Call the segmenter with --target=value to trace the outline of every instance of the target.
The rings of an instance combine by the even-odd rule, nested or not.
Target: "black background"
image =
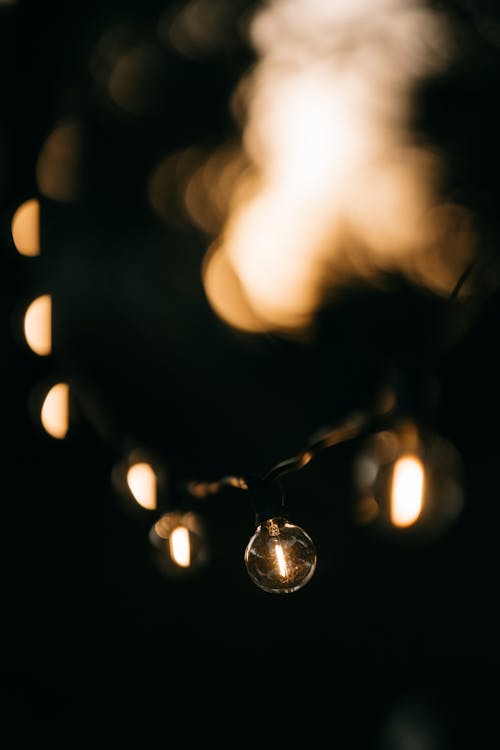
[[[70,748],[103,741],[107,746],[381,748],[397,750],[494,747],[498,742],[498,535],[499,365],[497,356],[500,297],[493,284],[498,234],[498,46],[478,31],[478,17],[496,23],[493,4],[443,4],[463,35],[463,54],[453,70],[422,92],[419,126],[449,159],[450,192],[475,212],[482,234],[472,305],[465,312],[396,277],[380,285],[346,289],[320,311],[311,340],[241,335],[226,328],[208,308],[198,271],[207,240],[194,230],[168,229],[152,216],[144,193],[146,177],[160,156],[196,143],[212,147],[238,132],[227,108],[228,95],[253,57],[243,42],[231,45],[221,55],[193,63],[164,50],[158,75],[159,107],[145,117],[127,115],[110,105],[89,74],[89,54],[103,30],[125,20],[149,41],[165,3],[21,3],[0,7],[1,125],[0,140],[2,341],[3,627],[4,709],[14,748],[46,740]],[[466,471],[466,502],[460,519],[431,545],[407,548],[373,536],[352,523],[350,468],[356,444],[326,451],[285,481],[291,516],[312,534],[318,546],[318,569],[308,586],[291,596],[271,596],[254,587],[245,571],[242,554],[253,529],[253,509],[238,493],[226,491],[199,507],[211,547],[210,565],[196,578],[183,582],[166,579],[153,563],[147,532],[152,522],[149,513],[125,504],[111,487],[110,472],[128,446],[145,446],[160,457],[171,479],[216,478],[227,473],[259,473],[301,449],[313,431],[371,403],[389,363],[430,371],[441,384],[434,426],[461,450]],[[58,118],[69,115],[79,120],[84,134],[80,201],[64,205],[42,197],[42,256],[33,260],[16,255],[10,233],[11,216],[21,201],[38,194],[34,165],[44,140]],[[60,375],[72,384],[72,425],[67,441],[54,441],[42,432],[30,408],[37,385]],[[47,361],[32,354],[19,336],[20,310],[37,293],[50,290],[54,299],[55,352]]]

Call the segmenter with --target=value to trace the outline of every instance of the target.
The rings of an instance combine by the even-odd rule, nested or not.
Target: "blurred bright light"
[[[286,562],[283,550],[281,544],[276,544],[275,549],[276,557],[280,574],[283,579],[288,579],[288,571]]]
[[[27,343],[33,352],[41,356],[46,356],[51,354],[52,350],[52,303],[51,296],[47,294],[39,297],[30,304],[26,311],[24,319],[24,332]]]
[[[202,276],[206,295],[214,311],[227,322],[235,327],[249,332],[264,331],[266,327],[252,309],[242,288],[240,280],[223,249],[214,247],[206,256],[202,269]]]
[[[177,526],[171,533],[169,539],[170,554],[172,559],[178,566],[186,568],[190,566],[190,556],[191,558],[190,547],[189,532],[187,528],[183,526]]]
[[[238,173],[225,200],[228,215],[216,238],[217,252],[211,251],[204,264],[203,276],[208,299],[218,314],[233,326],[246,330],[278,329],[297,330],[309,325],[327,290],[351,276],[375,277],[383,271],[398,271],[440,293],[448,292],[475,243],[470,221],[461,207],[438,210],[443,166],[436,153],[412,135],[415,87],[425,76],[445,68],[451,53],[451,37],[445,17],[416,0],[358,0],[335,2],[323,0],[273,0],[255,13],[248,31],[259,58],[234,95],[234,105],[243,124],[244,159],[250,167]],[[220,269],[232,268],[232,281],[220,282]],[[213,202],[211,184],[205,184],[205,202]],[[461,232],[457,232],[455,218],[462,211]],[[197,203],[201,204],[203,192],[198,191]],[[212,272],[210,264],[217,264],[218,272]]]
[[[62,122],[56,126],[46,139],[39,155],[36,166],[36,175],[38,187],[42,194],[55,201],[68,202],[76,200],[79,192],[79,165],[81,141],[81,133],[80,124],[72,119]]]
[[[391,500],[390,505],[391,521],[394,525],[401,528],[410,526],[417,521],[422,511],[423,506],[425,474],[423,464],[416,456],[406,455],[398,459],[394,466],[391,491]]]
[[[148,510],[155,510],[157,506],[157,477],[151,465],[145,462],[140,462],[129,467],[126,478],[127,484],[136,502],[142,507]]]
[[[49,390],[44,400],[41,411],[41,423],[48,434],[57,439],[64,439],[69,429],[69,385],[66,383],[58,383]]]
[[[205,154],[202,149],[193,147],[182,151],[169,154],[158,162],[150,174],[148,181],[148,196],[150,205],[155,214],[171,227],[180,227],[186,224],[187,218],[184,202],[184,195],[187,185],[195,171],[199,169]]]
[[[169,9],[160,20],[158,32],[164,42],[175,49],[180,55],[196,60],[205,58],[234,45],[236,33],[235,25],[236,3],[232,0],[192,0],[181,7],[176,7],[173,12]]]
[[[30,199],[19,206],[12,219],[11,230],[14,243],[18,252],[22,255],[29,257],[39,256],[40,252],[40,205],[38,199]]]
[[[119,56],[113,66],[108,81],[108,94],[115,104],[130,114],[138,115],[150,113],[156,109],[161,92],[158,83],[158,74],[162,67],[162,59],[158,49],[154,44],[145,43],[132,47]]]

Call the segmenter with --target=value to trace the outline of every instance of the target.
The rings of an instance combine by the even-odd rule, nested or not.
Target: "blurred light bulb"
[[[411,455],[405,455],[397,460],[394,466],[392,478],[390,507],[391,521],[394,526],[405,527],[409,526],[416,522],[422,511],[424,494],[424,486],[425,470],[418,457]]]
[[[45,294],[35,299],[27,308],[24,319],[24,332],[26,341],[31,350],[40,356],[47,356],[51,354],[52,350],[52,300],[51,295]]]
[[[428,430],[420,428],[411,420],[402,420],[391,429],[376,433],[365,441],[354,463],[357,521],[386,535],[398,536],[407,539],[423,540],[435,537],[459,515],[463,502],[463,465],[458,451],[448,440]]]
[[[279,516],[260,523],[248,544],[244,556],[246,568],[250,577],[257,586],[269,593],[293,593],[307,584],[313,575],[316,567],[317,557],[316,549],[312,540],[304,530],[288,521],[285,517]]]
[[[188,528],[184,526],[177,526],[171,533],[169,539],[169,545],[170,555],[173,561],[181,567],[186,568],[190,566],[191,558],[191,548]]]
[[[142,507],[148,510],[154,510],[157,506],[157,478],[154,469],[149,463],[143,462],[132,464],[128,469],[126,479],[129,489],[137,503]]]
[[[66,383],[57,383],[50,389],[46,395],[42,405],[40,417],[42,425],[48,434],[57,439],[64,439],[69,429],[69,385]]]
[[[156,552],[156,560],[162,572],[172,577],[178,577],[196,570],[203,566],[209,558],[202,525],[198,516],[192,512],[184,513],[177,511],[172,511],[161,516],[150,530],[149,538]]]
[[[30,199],[19,206],[12,219],[11,229],[14,244],[17,250],[22,256],[33,257],[40,255],[40,205],[38,199]]]

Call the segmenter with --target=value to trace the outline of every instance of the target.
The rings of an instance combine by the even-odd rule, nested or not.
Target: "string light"
[[[459,452],[450,441],[428,429],[420,426],[413,420],[408,419],[397,422],[388,429],[377,432],[364,441],[354,462],[354,479],[356,496],[355,511],[359,523],[386,537],[401,538],[407,540],[423,541],[434,538],[457,518],[462,508],[464,492],[463,486],[464,468]]]
[[[432,186],[419,189],[420,177],[425,184],[435,165],[416,150],[407,153],[410,175],[386,165],[385,121],[379,121],[374,137],[365,131],[367,110],[382,111],[351,53],[354,87],[338,73],[328,82],[323,74],[315,81],[316,70],[308,70],[295,79],[278,81],[278,96],[267,97],[267,84],[253,102],[245,140],[254,146],[264,177],[261,194],[254,195],[251,173],[245,186],[251,197],[249,204],[235,203],[236,211],[226,225],[225,247],[213,243],[203,265],[203,279],[208,300],[220,315],[244,330],[294,329],[318,309],[317,287],[325,272],[322,263],[310,263],[315,254],[320,260],[337,231],[348,196],[348,218],[363,240],[406,249],[413,258],[415,247],[427,247],[429,230],[414,219],[434,196]],[[155,562],[168,576],[181,577],[200,569],[209,559],[206,531],[199,515],[185,506],[228,489],[249,500],[255,510],[255,527],[242,556],[250,580],[267,593],[292,593],[304,588],[316,572],[318,552],[309,533],[287,516],[280,479],[307,466],[318,454],[350,441],[360,441],[353,465],[354,512],[363,526],[402,539],[433,539],[458,515],[463,503],[463,466],[456,447],[411,414],[379,409],[350,415],[312,435],[300,452],[276,464],[258,477],[232,475],[206,481],[187,479],[168,489],[160,462],[139,451],[131,451],[112,471],[112,482],[134,509],[155,516],[148,533]],[[185,207],[193,222],[210,233],[223,227],[230,195],[246,161],[239,152],[230,158],[218,153],[216,173],[223,163],[230,188],[221,191],[220,207],[214,197],[214,217],[197,211],[196,196],[200,181],[213,184],[210,162],[198,165],[190,148],[182,156],[170,157],[150,176],[149,197],[153,210],[167,220],[161,196],[172,191],[173,173],[183,172]],[[73,201],[78,195],[77,169],[81,145],[81,124],[72,120],[59,123],[46,139],[35,168],[39,192],[55,201]],[[111,99],[124,110],[137,113],[147,109],[147,93],[127,83],[125,72],[138,71],[140,82],[156,70],[157,53],[151,46],[135,45],[115,59],[106,86]],[[25,313],[25,339],[33,352],[43,357],[52,354],[52,297],[47,293],[33,302]],[[13,241],[19,253],[32,257],[40,254],[40,205],[34,198],[19,207],[12,220]],[[65,437],[69,428],[69,383],[59,381],[47,392],[39,415],[45,430],[58,440]],[[178,32],[182,26],[200,46],[208,52],[212,44],[201,21],[210,5],[197,3],[167,28],[170,42],[180,53],[189,55]],[[376,210],[373,214],[373,197],[361,192],[361,204],[353,214],[351,196],[358,193],[359,163],[376,165],[371,183],[379,185],[381,174],[390,184],[376,195]],[[433,65],[418,53],[414,71],[402,69],[396,78],[386,77],[396,107],[396,93]],[[262,13],[252,33],[271,59],[277,53],[270,13]],[[440,40],[447,39],[440,19],[425,12],[407,18],[403,29],[433,29]],[[339,23],[325,3],[314,4],[320,30],[326,18],[332,28]],[[409,192],[410,221],[393,197]],[[258,154],[259,132],[272,147],[267,154]],[[472,269],[470,264],[449,297],[454,299]],[[306,204],[311,210],[297,213],[298,224],[290,223],[294,207]],[[391,60],[382,44],[379,59],[393,71]],[[257,77],[267,82],[268,65],[257,67]],[[298,14],[288,32],[301,28],[304,15]],[[396,138],[397,163],[406,145]],[[274,242],[278,226],[289,242]],[[383,219],[373,233],[373,221],[377,210]],[[406,98],[400,110],[402,123],[407,119]],[[331,197],[338,197],[341,206],[332,212]],[[175,504],[177,488],[184,492],[184,501]],[[434,50],[434,63],[439,70],[441,54]],[[316,38],[311,40],[311,55],[317,56]],[[418,237],[407,231],[409,225],[416,226]],[[302,13],[312,13],[306,3],[301,3]],[[262,273],[261,258],[271,273]],[[330,118],[337,128],[324,127]],[[218,3],[228,13],[230,3]],[[378,13],[372,16],[378,33]],[[281,71],[283,66],[270,66],[268,70]],[[234,294],[236,278],[241,294]]]
[[[253,582],[263,590],[270,593],[291,593],[299,590],[309,582],[316,570],[317,555],[314,543],[309,535],[300,527],[291,523],[284,517],[273,517],[258,525],[246,548],[244,558],[248,573]]]
[[[208,560],[208,548],[205,541],[205,533],[203,525],[199,516],[193,512],[176,511],[165,512],[154,524],[149,531],[149,539],[154,551],[154,559],[159,569],[168,576],[176,578],[185,577],[196,572],[205,565]]]
[[[26,341],[31,350],[40,356],[47,356],[51,354],[52,350],[52,301],[50,295],[46,294],[35,299],[27,308],[24,319],[24,332]]]
[[[190,479],[177,483],[185,498],[194,502],[206,499],[226,489],[248,495],[255,510],[255,529],[244,551],[244,562],[250,579],[262,590],[269,593],[293,593],[303,588],[313,577],[317,564],[317,552],[315,544],[307,532],[288,518],[280,481],[283,476],[299,471],[306,466],[321,452],[350,441],[360,441],[362,446],[354,463],[358,518],[368,526],[417,538],[434,536],[459,513],[463,501],[462,468],[459,454],[450,443],[410,418],[395,418],[397,399],[382,408],[352,414],[332,426],[327,426],[314,433],[300,452],[278,463],[259,477],[229,475],[216,480],[203,481]],[[200,517],[191,509],[175,508],[166,490],[165,476],[159,461],[151,458],[147,451],[135,449],[113,469],[112,478],[115,488],[144,511],[159,514],[148,532],[154,561],[162,572],[171,577],[181,578],[198,570],[206,564],[209,558],[206,536]],[[27,310],[24,325],[26,338],[33,351],[41,356],[52,352],[51,295],[44,295],[33,302]],[[41,410],[42,425],[51,436],[60,439],[65,437],[69,428],[69,383],[58,382],[46,394]],[[454,300],[473,268],[470,264],[453,290],[450,300]]]
[[[52,437],[61,440],[65,438],[69,429],[69,387],[68,383],[61,382],[53,385],[47,393],[43,402],[40,416],[42,425],[46,432]]]

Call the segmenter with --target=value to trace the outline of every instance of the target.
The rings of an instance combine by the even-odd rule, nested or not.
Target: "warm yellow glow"
[[[218,314],[233,326],[246,330],[278,329],[297,330],[307,327],[322,300],[324,290],[352,276],[375,276],[383,270],[402,272],[437,291],[444,293],[472,248],[473,236],[467,229],[458,237],[446,212],[436,217],[442,167],[439,157],[412,134],[413,94],[420,80],[445,66],[450,56],[450,30],[443,16],[425,6],[421,0],[270,0],[253,16],[248,33],[258,54],[257,62],[233,98],[243,117],[243,147],[249,167],[232,189],[229,214],[215,241],[219,249],[204,266],[204,284],[210,302]],[[228,281],[215,287],[210,265],[232,269],[232,293]],[[191,201],[199,213],[203,194],[198,191]]]
[[[192,0],[180,6],[175,6],[174,14],[170,7],[160,21],[158,32],[160,36],[169,47],[173,47],[180,55],[196,60],[203,59],[217,51],[225,48],[232,43],[232,33],[234,33],[234,19],[237,11],[233,0]]]
[[[286,579],[288,576],[288,571],[286,562],[283,550],[281,544],[277,543],[275,549],[276,557],[280,573],[281,578]]]
[[[51,354],[52,348],[52,301],[50,295],[42,295],[33,301],[29,306],[26,311],[24,319],[24,333],[27,342],[32,351],[41,356],[46,356]]]
[[[40,205],[38,200],[34,199],[30,199],[19,206],[14,215],[12,221],[11,230],[14,243],[18,252],[22,255],[30,257],[38,256],[40,253]]]
[[[152,112],[158,103],[158,83],[154,73],[160,69],[163,61],[159,52],[154,44],[142,44],[128,49],[119,55],[112,68],[108,82],[108,94],[115,104],[127,112],[134,114],[144,114]]]
[[[399,527],[408,527],[415,523],[421,514],[423,506],[425,475],[423,464],[416,456],[406,455],[396,461],[393,471],[391,491],[390,514],[392,525]]]
[[[154,510],[157,506],[157,477],[152,467],[147,462],[141,462],[131,465],[127,472],[127,484],[136,502],[142,507],[148,510]]]
[[[79,187],[79,165],[81,145],[81,128],[78,122],[70,120],[58,124],[45,140],[36,164],[36,176],[38,187],[41,193],[50,199],[63,202],[73,201],[78,197]]]
[[[44,428],[48,434],[55,438],[60,439],[65,438],[69,428],[69,385],[66,383],[58,383],[51,388],[47,394],[43,403],[41,411],[41,421]]]
[[[241,288],[241,284],[224,250],[220,248],[214,248],[207,254],[202,270],[202,276],[206,295],[214,311],[234,327],[251,332],[265,330],[265,326],[251,307]]]
[[[190,542],[189,537],[189,532],[187,528],[183,526],[177,526],[172,532],[169,539],[169,545],[171,558],[178,566],[186,568],[190,566],[191,558]]]

